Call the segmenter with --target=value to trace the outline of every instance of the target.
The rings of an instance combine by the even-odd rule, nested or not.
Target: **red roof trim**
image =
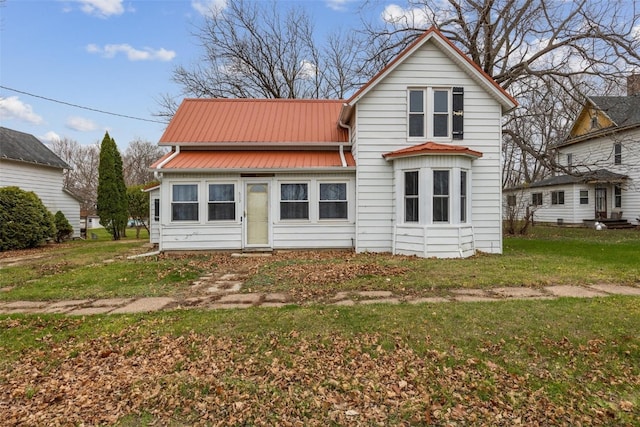
[[[480,158],[484,155],[481,152],[469,149],[468,147],[454,145],[442,144],[431,142],[424,143],[383,154],[383,158],[389,160],[406,157],[426,155],[460,155]]]

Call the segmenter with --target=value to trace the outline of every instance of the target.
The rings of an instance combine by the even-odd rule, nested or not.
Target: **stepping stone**
[[[253,306],[251,304],[229,303],[224,304],[216,303],[206,307],[206,308],[211,309],[245,309]]]
[[[270,294],[266,294],[264,299],[265,303],[285,303],[289,301],[289,295],[284,293],[268,293]]]
[[[262,300],[263,296],[262,294],[232,294],[230,295],[226,295],[221,298],[216,302],[224,304],[230,303],[249,304],[257,304]]]
[[[363,297],[374,298],[388,298],[392,296],[394,294],[390,291],[358,291],[360,292],[356,292],[356,294]]]
[[[53,313],[57,314],[61,313],[65,313],[73,309],[77,309],[81,306],[86,304],[91,301],[87,299],[82,300],[76,300],[58,301],[51,304],[43,310],[46,313]]]
[[[110,312],[114,307],[102,306],[100,307],[91,307],[79,308],[71,311],[66,314],[70,315],[87,315],[104,314]]]
[[[401,302],[396,298],[378,298],[380,299],[364,300],[360,300],[359,303],[362,304],[384,304],[382,303],[391,304],[398,304]]]
[[[21,310],[32,309],[36,309],[41,308],[47,305],[47,302],[39,301],[15,301],[4,304],[3,309],[17,309]]]
[[[460,295],[452,297],[454,300],[460,302],[484,302],[499,301],[498,299],[486,296],[474,295]]]
[[[579,286],[563,285],[558,285],[554,286],[551,286],[543,288],[550,293],[558,297],[589,297],[587,298],[595,297],[606,296],[606,294],[595,290],[584,287]]]
[[[356,303],[352,300],[350,300],[346,299],[348,300],[343,300],[333,303],[333,305],[340,306],[354,306],[355,304]]]
[[[122,307],[116,309],[111,312],[111,314],[126,313],[135,313],[155,311],[162,309],[171,303],[175,302],[174,298],[164,297],[150,297],[148,298],[141,298],[130,303]]]
[[[481,296],[485,296],[486,294],[485,290],[479,289],[455,289],[451,290],[452,293],[458,295],[464,295]]]
[[[350,292],[343,291],[339,291],[341,292],[335,293],[337,294],[330,299],[333,301],[338,301],[346,299],[350,294]]]
[[[96,307],[113,307],[118,306],[129,303],[134,299],[130,298],[113,298],[111,299],[100,299],[96,300],[91,303],[91,306]]]
[[[507,298],[523,298],[542,297],[546,295],[539,290],[531,288],[523,287],[503,287],[499,288],[495,288],[488,290],[498,295]]]
[[[589,287],[597,290],[611,294],[628,295],[636,296],[640,296],[640,288],[631,286],[614,285],[602,284],[598,284],[594,285],[590,285]]]
[[[264,307],[279,308],[287,306],[289,304],[282,302],[265,302],[261,304],[260,303],[260,307]]]
[[[235,280],[238,276],[238,274],[232,273],[228,273],[223,275],[217,280],[224,281]]]
[[[420,297],[422,298],[417,298],[406,301],[410,304],[432,303],[437,303],[450,302],[450,300],[446,298],[442,297]]]

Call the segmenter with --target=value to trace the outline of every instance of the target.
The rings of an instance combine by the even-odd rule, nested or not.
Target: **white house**
[[[428,257],[467,257],[478,251],[502,253],[501,216],[501,118],[505,112],[515,107],[517,102],[437,30],[428,30],[347,100],[184,99],[160,140],[160,145],[170,146],[172,151],[151,166],[161,184],[149,190],[152,203],[151,239],[162,250],[270,250],[297,248],[353,248],[358,252],[387,252]]]
[[[534,211],[534,221],[568,224],[580,224],[601,221],[612,226],[628,226],[640,218],[640,74],[628,78],[628,96],[595,96],[587,98],[581,111],[574,123],[567,138],[556,146],[558,163],[564,167],[567,173],[555,176],[536,182],[505,190],[505,210],[514,209],[521,211],[527,206]]]
[[[71,168],[67,164],[32,135],[2,127],[0,127],[0,187],[16,186],[26,191],[33,191],[53,215],[61,210],[73,228],[73,238],[80,237],[80,201],[71,193],[64,188],[63,181],[63,170]]]

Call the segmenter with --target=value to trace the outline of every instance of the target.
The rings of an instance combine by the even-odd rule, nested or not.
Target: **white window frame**
[[[318,221],[344,221],[349,219],[349,183],[344,180],[337,180],[333,181],[317,181],[317,215]],[[331,203],[340,202],[345,204],[346,208],[346,217],[325,218],[321,217],[321,211],[320,207],[323,202],[326,203]],[[345,189],[345,200],[333,200],[329,199],[323,200],[322,197],[321,185],[330,185],[335,184],[344,185]]]
[[[428,139],[438,141],[451,141],[453,138],[453,87],[446,87],[435,86],[433,87],[409,87],[407,90],[407,138],[410,140],[421,140]],[[435,111],[435,93],[440,91],[447,92],[447,135],[443,136],[434,136],[434,121],[436,115],[444,115]],[[410,116],[419,114],[423,115],[423,130],[422,135],[411,136],[410,132]],[[411,92],[416,92],[421,90],[423,98],[423,112],[411,112]]]
[[[432,207],[431,211],[432,219],[432,223],[437,224],[447,224],[451,223],[452,219],[451,204],[451,198],[452,194],[451,190],[452,182],[452,174],[450,169],[433,169],[431,174],[432,180],[432,186],[431,184],[432,192]],[[437,172],[447,172],[447,194],[435,194],[435,189],[436,181],[435,176]],[[436,199],[446,199],[447,213],[447,220],[436,220],[435,213]]]
[[[171,194],[170,214],[171,222],[186,223],[184,222],[194,223],[198,223],[200,220],[200,183],[196,182],[176,182],[172,183],[170,188]],[[196,219],[175,219],[173,209],[175,204],[195,204],[197,208],[196,211]],[[174,201],[174,188],[177,186],[196,186],[196,201]]]
[[[213,223],[228,222],[237,222],[238,215],[237,184],[235,181],[216,181],[214,182],[210,181],[206,183],[206,195],[207,205],[206,214],[207,222]],[[233,185],[233,201],[214,201],[210,200],[210,185]],[[210,219],[209,206],[213,204],[230,204],[233,203],[234,207],[234,219]]]
[[[421,184],[420,186],[421,175],[419,170],[409,169],[411,170],[402,170],[402,191],[403,199],[402,197],[403,205],[403,222],[407,224],[416,224],[420,223],[420,215],[421,211],[420,206],[420,192]],[[417,185],[416,194],[407,195],[406,188],[407,181],[406,177],[408,173],[415,173],[417,177]],[[407,213],[406,204],[408,199],[415,199],[417,204],[417,215],[415,220],[407,220]]]
[[[312,217],[312,212],[310,198],[311,200],[311,182],[307,180],[297,180],[293,181],[282,181],[278,182],[277,188],[278,200],[278,220],[282,222],[310,222]],[[303,201],[304,200],[282,200],[282,185],[291,185],[296,183],[296,185],[303,184],[307,186],[307,199]],[[307,205],[307,218],[282,218],[282,203],[301,203],[306,201]]]

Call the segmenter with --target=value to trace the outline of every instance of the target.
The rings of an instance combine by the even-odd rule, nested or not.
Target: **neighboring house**
[[[505,112],[515,107],[517,102],[437,30],[428,30],[347,100],[184,99],[159,142],[173,150],[151,166],[161,184],[150,192],[152,221],[151,239],[162,250],[265,250],[299,248],[352,248],[359,252],[387,252],[428,257],[467,257],[479,250],[495,254],[502,252],[501,209],[501,120]]]
[[[80,237],[81,226],[80,219],[80,201],[63,187],[63,170],[71,168],[67,164],[32,135],[2,127],[0,127],[0,187],[16,186],[26,191],[32,191],[37,195],[52,214],[61,211],[73,227],[73,238]]]
[[[627,83],[627,96],[595,96],[587,98],[581,111],[574,123],[567,138],[555,146],[560,166],[564,166],[568,173],[552,177],[536,182],[505,190],[505,216],[510,209],[517,210],[520,217],[527,208],[534,211],[534,221],[567,224],[587,224],[599,221],[615,226],[622,226],[634,223],[640,216],[640,75],[629,76]]]

